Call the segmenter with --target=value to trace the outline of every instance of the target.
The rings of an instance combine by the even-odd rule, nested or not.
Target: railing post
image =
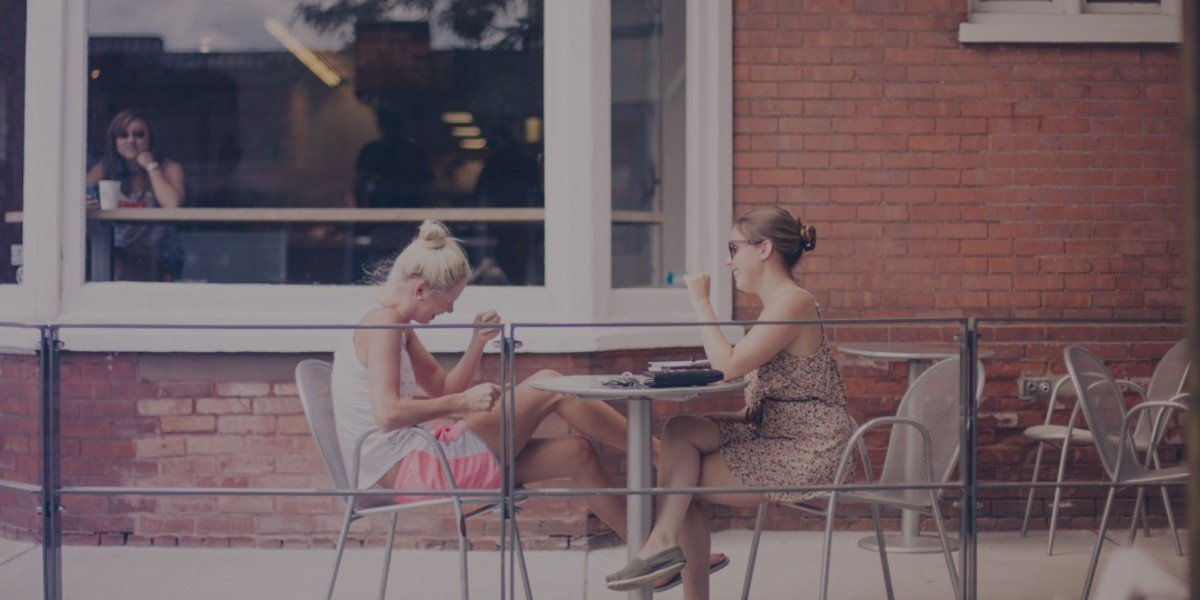
[[[500,461],[502,466],[500,543],[501,563],[501,599],[515,598],[515,577],[517,533],[516,512],[514,493],[515,483],[515,426],[516,420],[515,397],[515,352],[521,343],[515,339],[515,327],[508,326],[502,329],[500,341],[501,433]]]
[[[42,519],[43,583],[45,600],[60,600],[62,596],[62,553],[61,498],[59,420],[59,343],[57,326],[42,326],[39,353],[40,369],[41,495],[39,509]]]
[[[976,468],[977,450],[977,418],[978,407],[975,392],[979,375],[977,371],[978,349],[978,323],[976,318],[966,318],[960,337],[960,388],[962,392],[962,412],[961,446],[959,472],[962,479],[960,520],[961,596],[962,600],[975,600],[977,596],[977,564],[976,513],[978,485]]]

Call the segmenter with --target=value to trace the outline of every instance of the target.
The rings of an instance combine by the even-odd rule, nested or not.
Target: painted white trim
[[[1182,24],[1178,15],[1155,14],[1086,14],[1072,15],[977,13],[969,16],[968,21],[959,25],[959,41],[964,43],[1182,43]]]
[[[85,282],[85,215],[82,202],[76,202],[85,172],[87,0],[45,0],[29,4],[30,30],[64,34],[29,36],[28,49],[26,131],[40,131],[26,140],[26,188],[29,201],[25,203],[26,284],[0,287],[0,301],[12,296],[26,300],[0,305],[0,320],[54,323],[335,324],[352,322],[358,310],[372,300],[373,289],[345,286],[228,285]],[[507,322],[680,321],[691,317],[681,289],[611,289],[611,5],[607,0],[592,2],[550,2],[545,9],[546,235],[546,287],[470,288],[446,322],[468,323],[476,312],[495,306]],[[718,243],[728,232],[732,211],[732,1],[690,4],[687,16],[687,269],[714,273],[714,299],[722,319],[730,316],[732,293]],[[67,330],[62,333],[68,348],[79,351],[300,352],[332,350],[337,332],[264,330],[218,331],[179,330],[167,336],[160,330]],[[695,345],[699,338],[692,329],[659,328],[528,331],[526,352],[572,352]],[[461,351],[463,332],[431,331],[424,336],[434,351]],[[26,334],[0,330],[0,344],[26,345]]]
[[[686,195],[688,199],[686,253],[689,271],[707,272],[712,275],[712,296],[719,320],[729,320],[732,314],[732,279],[724,264],[723,245],[732,226],[732,145],[732,30],[733,12],[731,0],[714,0],[707,2],[689,3],[686,17],[688,22],[686,80],[687,92]]]

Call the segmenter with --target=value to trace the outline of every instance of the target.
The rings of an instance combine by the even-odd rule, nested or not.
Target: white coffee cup
[[[104,210],[114,209],[118,208],[121,182],[118,180],[100,180],[98,186],[99,186],[100,208]]]

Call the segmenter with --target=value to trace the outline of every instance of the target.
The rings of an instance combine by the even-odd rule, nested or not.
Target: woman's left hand
[[[149,170],[149,165],[156,163],[154,156],[148,151],[140,151],[135,158],[136,162],[144,169]]]
[[[475,328],[472,335],[472,341],[483,344],[499,335],[500,331],[499,327]],[[475,315],[474,324],[479,325],[484,325],[499,324],[501,321],[497,311],[493,308]]]

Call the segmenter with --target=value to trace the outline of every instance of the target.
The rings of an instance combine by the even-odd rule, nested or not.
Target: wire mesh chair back
[[[931,452],[933,481],[929,481],[924,458],[924,439],[914,428],[901,425],[892,426],[887,453],[879,482],[883,484],[918,483],[941,483],[947,481],[957,465],[960,446],[960,434],[962,417],[960,359],[952,358],[937,362],[919,375],[902,398],[896,416],[918,422],[928,431],[933,448]],[[928,490],[905,490],[897,493],[907,502],[923,505],[929,503]],[[977,362],[978,385],[973,399],[978,402],[984,379],[983,366]]]
[[[324,360],[308,359],[297,364],[295,375],[298,391],[306,417],[322,458],[333,480],[335,487],[345,489],[351,486],[339,443],[335,421],[331,386],[332,365]]]
[[[1147,386],[1145,401],[1165,401],[1170,400],[1183,391],[1190,367],[1190,362],[1186,347],[1186,338],[1173,345],[1164,355],[1156,367]],[[1152,443],[1150,439],[1154,426],[1162,412],[1161,410],[1154,410],[1138,418],[1133,435],[1136,445],[1141,448],[1147,447]]]
[[[1119,447],[1125,411],[1124,397],[1110,371],[1096,355],[1082,347],[1073,344],[1064,350],[1065,362],[1079,397],[1079,401],[1103,464],[1109,476],[1115,480],[1119,471],[1127,475],[1139,472],[1131,437],[1126,438],[1126,447],[1122,453]]]
[[[1190,366],[1186,345],[1187,340],[1185,339],[1176,343],[1168,350],[1154,370],[1146,391],[1146,400],[1151,401],[1162,401],[1169,400],[1183,390]]]

